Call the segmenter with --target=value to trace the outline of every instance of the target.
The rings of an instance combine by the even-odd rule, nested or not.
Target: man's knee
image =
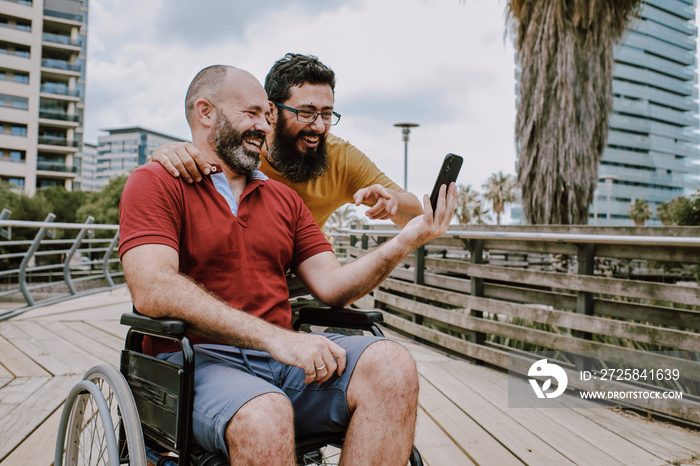
[[[362,380],[364,386],[387,392],[394,396],[418,397],[418,377],[415,360],[409,351],[399,344],[389,340],[383,340],[372,344],[364,352],[358,361],[353,378],[357,375]]]
[[[226,442],[230,450],[257,450],[261,441],[267,450],[283,449],[294,448],[294,422],[292,406],[288,398],[280,393],[267,393],[251,399],[240,408],[229,422],[226,431]]]

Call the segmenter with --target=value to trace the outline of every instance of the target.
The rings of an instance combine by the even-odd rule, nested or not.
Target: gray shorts
[[[302,369],[280,363],[265,352],[222,345],[203,344],[195,346],[195,390],[193,420],[193,430],[194,440],[205,449],[212,452],[216,451],[227,455],[225,440],[225,430],[230,420],[240,407],[255,397],[267,393],[280,393],[286,395],[293,407],[295,419],[295,433],[298,438],[307,438],[320,433],[343,433],[347,428],[350,418],[346,395],[347,387],[358,359],[370,344],[383,338],[371,336],[348,336],[333,334],[322,334],[346,350],[347,366],[342,376],[335,375],[322,385],[304,383],[305,375]],[[182,364],[182,352],[159,354],[160,358]]]

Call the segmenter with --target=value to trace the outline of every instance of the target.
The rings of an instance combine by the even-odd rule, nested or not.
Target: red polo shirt
[[[206,176],[201,183],[186,184],[181,177],[174,178],[158,163],[150,163],[137,169],[129,177],[120,202],[120,257],[131,248],[146,244],[160,244],[172,247],[180,254],[179,270],[231,305],[284,328],[291,328],[291,316],[285,272],[318,253],[332,249],[299,196],[289,188],[256,172],[254,178],[247,185],[237,205],[232,199],[226,200],[212,181],[212,177],[225,177],[221,172]],[[163,347],[153,344],[154,353],[172,351],[173,346]],[[202,339],[191,336],[194,343],[203,343]]]

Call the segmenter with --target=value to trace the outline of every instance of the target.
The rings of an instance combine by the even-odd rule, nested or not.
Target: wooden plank
[[[631,442],[650,451],[671,463],[675,461],[689,458],[694,455],[700,459],[700,433],[674,426],[649,421],[635,414],[631,415],[625,415],[613,412],[607,408],[593,409],[571,407],[571,409],[580,415],[586,417],[603,428],[612,430]]]
[[[438,466],[451,464],[468,466],[475,464],[454,442],[423,410],[419,408],[417,417],[416,428],[416,436],[414,440],[414,444],[419,451],[425,464]]]
[[[63,404],[56,411],[20,444],[5,459],[1,464],[4,466],[22,465],[45,466],[52,466],[54,460],[55,446],[57,439],[57,435]]]
[[[572,435],[588,442],[620,462],[631,464],[662,464],[667,460],[675,460],[691,457],[687,450],[679,449],[671,440],[676,433],[665,426],[648,424],[646,429],[633,421],[639,419],[628,419],[613,413],[601,405],[582,400],[574,394],[566,393],[561,404],[568,408],[536,409],[511,409],[507,411],[519,422],[539,432],[540,437],[547,439],[566,449],[569,444],[576,444],[576,439],[566,441],[567,435]],[[518,399],[518,392],[508,393],[507,374],[489,371],[477,378],[461,372],[458,367],[453,368],[450,363],[450,373],[480,389],[506,393]],[[605,464],[588,457],[584,457],[576,463]]]
[[[392,281],[388,281],[382,286],[396,291],[465,308],[476,309],[497,315],[504,315],[514,318],[537,322],[570,329],[622,338],[674,348],[692,351],[700,351],[700,339],[696,333],[656,327],[628,322],[549,309],[545,307],[505,302],[441,291],[422,286]],[[398,306],[400,305],[385,299],[390,295],[380,291],[374,295],[377,300]],[[406,309],[415,313],[421,313],[410,309]],[[408,300],[400,300],[409,304]]]
[[[481,426],[470,417],[468,412],[463,411],[460,407],[438,390],[431,381],[421,375],[419,405],[426,414],[442,431],[446,432],[455,444],[476,464],[507,464],[520,463],[519,459],[506,448],[490,433],[483,430]],[[444,461],[435,464],[446,464]]]
[[[117,366],[119,362],[119,346],[115,348],[103,343],[109,341],[104,333],[96,330],[91,326],[77,322],[46,321],[40,324],[47,329],[46,330],[55,334],[60,335],[82,352],[98,358],[102,362]],[[86,326],[92,333],[83,331]],[[93,366],[83,368],[81,372],[83,372]],[[82,328],[83,332],[77,330]],[[103,338],[102,342],[99,337]]]
[[[13,340],[14,344],[25,353],[48,371],[54,375],[63,375],[83,373],[86,369],[102,362],[99,359],[82,351],[59,336],[49,332],[36,322],[28,321],[11,322],[9,326],[13,327],[26,336]],[[7,325],[0,325],[0,333],[7,338],[4,332]]]
[[[621,296],[673,302],[691,305],[700,305],[700,287],[673,285],[602,277],[586,276],[548,272],[531,271],[485,265],[474,264],[447,259],[434,259],[426,258],[426,266],[450,272],[460,273],[464,275],[494,280],[589,292],[615,296]]]
[[[542,465],[553,465],[572,464],[572,462],[549,444],[541,440],[537,434],[525,428],[516,422],[503,411],[507,408],[507,396],[493,396],[489,393],[483,393],[474,390],[471,385],[463,383],[441,367],[443,363],[419,364],[419,372],[432,382],[436,388],[457,405],[485,431],[489,433],[495,438],[512,454],[525,464]]]
[[[8,413],[2,416],[2,423],[0,423],[0,462],[16,447],[21,443],[60,406],[64,401],[70,389],[81,378],[74,376],[60,376],[50,378],[39,388],[31,393],[28,397]]]
[[[2,418],[26,400],[33,393],[51,380],[49,376],[44,377],[30,377],[14,378],[0,389],[0,420]],[[0,423],[0,429],[2,429],[2,423]]]
[[[47,376],[51,375],[34,361],[4,338],[0,336],[0,353],[2,357],[1,363],[12,376],[17,377],[26,377]]]
[[[474,331],[503,336],[515,340],[555,350],[596,353],[600,359],[621,364],[625,367],[644,367],[673,368],[678,369],[684,378],[690,378],[694,380],[700,380],[700,363],[694,361],[670,357],[649,352],[586,340],[567,335],[551,333],[544,331],[492,320],[470,316],[466,310],[460,309],[448,310],[378,291],[375,294],[375,299],[390,306],[395,306],[413,313],[450,325],[456,330]]]
[[[623,258],[667,262],[700,263],[700,248],[673,246],[656,246],[652,247],[636,245],[610,244],[596,244],[596,257]]]

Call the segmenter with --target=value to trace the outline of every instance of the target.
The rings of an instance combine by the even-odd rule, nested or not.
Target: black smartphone
[[[449,184],[456,181],[463,162],[463,157],[450,153],[445,156],[445,157],[431,194],[430,198],[433,211],[434,212],[436,208],[440,187],[444,184],[449,187]]]

